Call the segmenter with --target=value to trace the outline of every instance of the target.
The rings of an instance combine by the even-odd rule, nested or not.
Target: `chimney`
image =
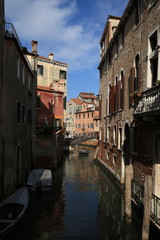
[[[37,54],[37,49],[38,41],[32,40],[31,44],[32,46],[32,53]]]
[[[49,59],[52,60],[53,60],[54,53],[53,55],[53,53],[49,53]]]

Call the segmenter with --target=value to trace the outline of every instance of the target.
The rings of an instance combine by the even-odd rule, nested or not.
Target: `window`
[[[85,124],[82,124],[82,131],[85,131]]]
[[[88,119],[89,117],[89,112],[88,114]]]
[[[17,101],[16,112],[16,122],[19,123],[20,123],[21,107],[21,105],[19,101]]]
[[[28,124],[30,125],[32,122],[32,114],[31,109],[28,109]]]
[[[118,131],[118,148],[121,149],[122,145],[122,128],[119,128]]]
[[[66,79],[66,71],[60,70],[60,77],[59,75],[60,79]]]
[[[22,123],[25,123],[25,105],[22,105]]]
[[[111,141],[110,140],[110,126],[108,126],[107,129],[107,142]]]
[[[113,155],[113,163],[115,166],[116,162],[116,157],[117,156]]]
[[[37,71],[38,75],[43,75],[43,65],[37,65]]]
[[[113,143],[116,144],[116,126],[114,126],[113,131]]]
[[[157,84],[158,70],[158,55],[157,46],[158,42],[157,37],[158,39],[157,32],[156,30],[150,37],[149,40],[150,45],[149,47],[150,59],[149,70],[151,74],[150,77],[151,77],[150,81],[151,79],[151,86],[153,86]]]
[[[105,47],[105,38],[100,44],[101,49],[101,53],[104,51]]]
[[[63,107],[66,111],[67,102],[67,98],[66,95],[63,99]]]
[[[155,49],[157,45],[157,31],[155,32],[151,35],[150,40],[151,51],[153,52]]]
[[[40,94],[38,94],[37,97],[37,108],[40,109],[40,104],[41,106],[40,102],[41,104]]]
[[[85,112],[83,115],[83,118],[85,118]]]

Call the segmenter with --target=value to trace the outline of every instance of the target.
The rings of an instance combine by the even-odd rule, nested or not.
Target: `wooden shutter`
[[[133,101],[133,96],[130,94],[133,94],[134,90],[134,86],[135,74],[135,68],[134,67],[130,69],[129,85],[129,105],[132,105]]]
[[[115,86],[111,86],[111,112],[114,112],[115,106],[114,108],[115,104],[115,94],[114,96],[115,92]]]
[[[117,92],[117,109],[118,111],[121,107],[121,81],[118,81]]]
[[[139,64],[138,71],[138,90],[140,93],[141,89],[142,81],[142,77],[141,64]]]
[[[124,106],[124,93],[125,87],[124,82],[125,84],[125,79],[123,75],[121,81],[122,82],[121,95],[121,107],[123,110]]]

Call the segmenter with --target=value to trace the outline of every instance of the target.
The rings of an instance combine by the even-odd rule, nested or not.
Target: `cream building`
[[[67,108],[66,125],[66,129],[69,134],[68,137],[69,137],[73,138],[75,135],[75,114],[76,112],[81,110],[82,106],[81,105],[83,101],[81,99],[75,98],[71,98],[69,102],[67,102]]]
[[[31,54],[27,54],[27,56],[29,60],[29,62],[32,62],[33,60],[33,55],[35,52],[36,60],[37,82],[37,86],[49,87],[53,87],[51,88],[56,91],[60,91],[64,93],[63,97],[64,103],[64,120],[66,117],[66,110],[67,90],[67,78],[68,64],[64,63],[54,60],[54,54],[50,52],[48,57],[39,56],[38,54],[37,45],[38,47],[38,42],[32,40],[32,50]]]

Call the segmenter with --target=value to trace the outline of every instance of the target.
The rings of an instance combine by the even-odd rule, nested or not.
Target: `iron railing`
[[[153,194],[152,195],[152,200],[151,215],[152,219],[159,225],[160,225],[160,198],[156,196]]]
[[[132,198],[136,203],[139,207],[143,207],[144,201],[144,187],[140,181],[139,179],[132,179]],[[154,222],[160,226],[160,198],[153,194],[152,193],[151,206],[151,217]]]
[[[160,110],[160,84],[159,84],[155,86],[153,86],[153,87],[149,89],[144,92],[143,91],[142,97],[138,103],[138,104],[135,109],[134,114],[134,115],[138,114],[154,112],[158,110]]]
[[[16,38],[17,41],[21,49],[22,50],[23,50],[22,45],[18,36],[14,27],[12,23],[7,23],[6,21],[5,26],[5,31],[6,37],[11,37]]]
[[[132,179],[132,198],[139,206],[143,206],[144,198],[144,188],[142,184],[140,183],[139,179]]]
[[[9,38],[13,38],[16,39],[17,42],[23,54],[23,48],[20,40],[15,29],[13,24],[11,23],[9,23],[5,22],[5,36]],[[28,65],[32,71],[32,69],[31,65],[28,59],[24,53],[23,55],[25,59],[28,64]]]

